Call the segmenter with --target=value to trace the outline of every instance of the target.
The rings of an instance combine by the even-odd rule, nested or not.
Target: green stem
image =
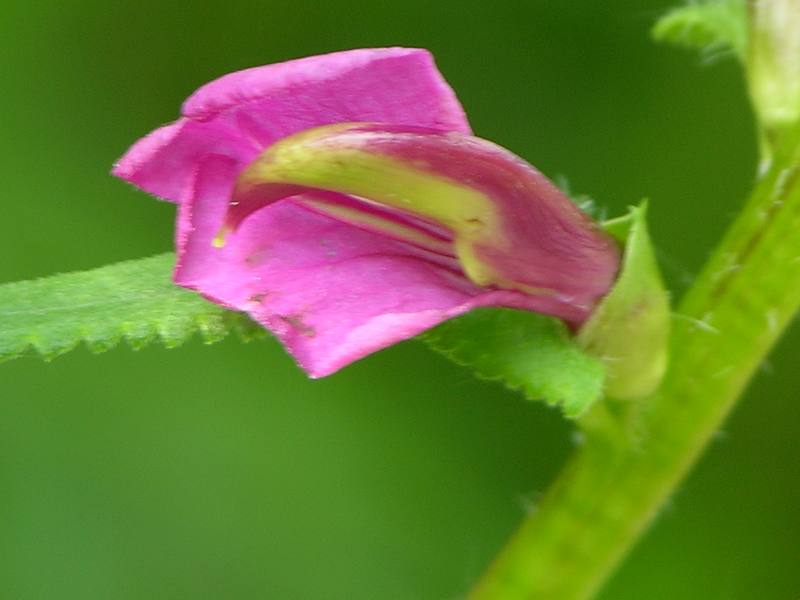
[[[608,411],[614,404],[600,405],[585,421],[586,439],[535,512],[528,516],[469,597],[473,600],[503,600],[522,599],[573,600],[590,598],[615,568],[690,468],[730,410],[754,372],[800,307],[800,146],[796,135],[787,137],[774,155],[771,168],[759,180],[747,205],[717,249],[678,309],[671,339],[670,366],[661,386],[651,397],[643,399],[633,434],[614,424],[620,421]]]

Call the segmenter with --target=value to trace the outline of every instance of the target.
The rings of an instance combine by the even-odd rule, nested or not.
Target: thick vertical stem
[[[760,179],[748,203],[681,304],[674,321],[669,369],[660,389],[641,403],[643,410],[633,431],[601,425],[612,422],[601,405],[592,415],[586,441],[551,488],[538,510],[528,517],[469,596],[474,600],[504,600],[519,599],[574,600],[590,598],[618,564],[686,473],[737,400],[750,378],[800,306],[800,146],[797,135],[787,135],[773,157],[770,169]]]

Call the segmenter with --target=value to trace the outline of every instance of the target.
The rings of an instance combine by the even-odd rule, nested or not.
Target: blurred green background
[[[31,357],[0,366],[0,598],[7,599],[452,599],[460,597],[543,490],[570,450],[570,429],[557,413],[469,375],[412,340],[320,381],[308,381],[273,341],[246,345],[230,340],[207,348],[197,341],[172,352],[155,346],[136,353],[124,347],[97,357],[79,349],[49,365]],[[523,155],[551,176],[565,174],[575,191],[590,193],[616,215],[645,195],[651,198],[652,227],[672,289],[682,291],[748,191],[755,159],[753,128],[737,67],[731,60],[712,65],[692,54],[651,44],[647,28],[668,3],[640,0],[360,2],[353,0],[43,1],[6,1],[0,9],[0,168],[3,190],[0,281],[29,278],[163,252],[171,247],[173,209],[107,176],[111,164],[135,138],[176,117],[180,102],[197,86],[221,74],[245,67],[344,48],[394,44],[429,47],[466,107],[477,132]],[[800,598],[800,404],[799,333],[791,331],[700,464],[602,595],[603,600]]]

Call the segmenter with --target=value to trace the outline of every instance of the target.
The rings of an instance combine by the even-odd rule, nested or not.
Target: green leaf
[[[205,300],[197,294],[175,286],[170,279],[175,255],[169,254],[124,262],[88,271],[0,285],[0,362],[33,352],[48,360],[84,344],[95,353],[105,351],[124,341],[136,350],[157,340],[167,347],[177,347],[198,332],[206,344],[218,341],[234,329],[245,339],[265,335],[265,331],[243,314],[229,311]],[[523,311],[483,308],[444,323],[421,336],[426,342],[458,363],[472,368],[479,377],[499,380],[529,397],[560,406],[567,416],[576,417],[602,395],[604,372],[602,361],[589,356],[578,347],[562,322],[550,317]]]
[[[246,339],[259,335],[261,330],[244,315],[226,310],[211,303],[196,294],[178,287],[171,282],[171,272],[175,257],[170,253],[149,258],[127,261],[83,272],[57,275],[37,280],[0,284],[0,361],[8,360],[33,351],[48,360],[73,349],[82,342],[93,352],[101,352],[111,349],[123,340],[136,350],[157,340],[169,348],[180,345],[198,332],[205,343],[217,342],[234,329]]]
[[[706,0],[699,2],[692,2],[672,10],[660,18],[653,28],[652,33],[655,40],[700,50],[707,54],[715,54],[725,50],[732,50],[740,60],[744,60],[747,43],[747,20],[745,0]]]
[[[573,418],[578,416],[603,395],[604,369],[601,361],[586,354],[575,344],[563,323],[557,319],[534,313],[507,309],[481,308],[444,323],[423,335],[422,339],[456,363],[472,368],[478,377],[502,382],[510,388],[521,391],[529,400],[542,400],[551,405],[559,405],[566,416]]]

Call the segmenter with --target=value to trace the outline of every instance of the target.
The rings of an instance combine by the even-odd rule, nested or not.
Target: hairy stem
[[[800,146],[796,133],[785,137],[773,157],[769,170],[759,179],[749,201],[678,308],[673,325],[669,370],[659,390],[641,402],[642,413],[636,416],[634,430],[619,426],[619,415],[611,415],[614,403],[598,407],[585,421],[587,437],[535,512],[529,515],[470,595],[471,600],[501,600],[522,599],[573,600],[590,598],[615,568],[690,468],[735,403],[753,373],[800,307]]]

